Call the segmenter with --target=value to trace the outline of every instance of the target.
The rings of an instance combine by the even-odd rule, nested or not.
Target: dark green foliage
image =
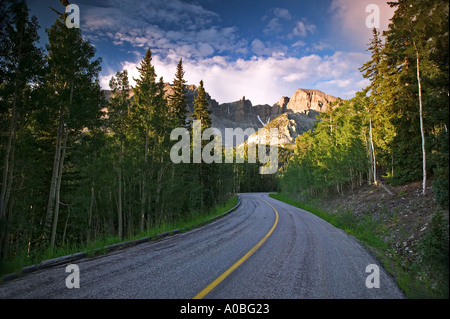
[[[42,50],[36,47],[39,38],[37,33],[39,28],[36,17],[29,17],[26,2],[10,1],[2,1],[1,7],[0,44],[0,163],[1,170],[0,177],[0,260],[4,260],[7,256],[10,236],[18,230],[21,231],[26,228],[22,222],[27,221],[33,223],[33,210],[28,206],[25,214],[17,216],[15,212],[16,205],[23,207],[24,200],[30,198],[30,193],[39,194],[41,183],[37,178],[31,186],[26,180],[25,173],[31,173],[37,177],[42,177],[41,172],[31,172],[35,169],[41,168],[40,159],[36,153],[29,153],[31,143],[35,142],[29,128],[33,125],[28,115],[36,111],[36,103],[38,95],[36,88],[41,83],[43,72],[43,57]],[[41,198],[38,194],[35,203],[40,203]]]
[[[444,208],[448,207],[448,147],[449,105],[448,3],[440,0],[419,0],[415,1],[400,1],[390,3],[396,10],[388,30],[384,33],[386,41],[382,42],[378,31],[374,28],[368,49],[373,56],[360,69],[364,77],[370,80],[370,84],[349,101],[340,101],[338,107],[323,114],[312,132],[299,136],[296,141],[296,152],[285,167],[281,177],[282,191],[299,193],[308,196],[333,190],[341,194],[344,189],[351,189],[365,181],[371,183],[381,181],[397,185],[420,180],[429,175],[434,179],[433,188],[438,203]],[[422,104],[422,115],[419,109]],[[419,79],[421,89],[419,95]]]
[[[442,208],[447,209],[449,208],[449,134],[447,129],[440,129],[435,138],[435,151],[432,155],[432,160],[435,166],[433,169],[434,176],[433,187],[433,191],[435,195],[437,201]]]
[[[449,229],[448,220],[444,219],[442,212],[436,212],[433,216],[427,231],[419,243],[421,250],[421,258],[420,262],[424,269],[433,288],[436,282],[442,282],[447,284],[437,286],[440,290],[431,292],[439,298],[448,298],[449,290],[448,291],[449,269]]]
[[[208,106],[209,104],[207,99],[205,90],[203,85],[203,81],[200,81],[200,85],[198,89],[197,97],[195,98],[194,105],[194,113],[193,118],[200,121],[202,129],[202,131],[207,128],[211,127],[210,111],[208,110]]]
[[[324,189],[334,189],[340,193],[347,188],[353,188],[361,184],[368,168],[368,163],[364,135],[367,130],[367,122],[362,111],[361,99],[357,97],[349,101],[342,101],[336,109],[331,109],[319,116],[321,121],[316,123],[313,132],[304,133],[296,138],[296,144],[295,153],[281,177],[282,190],[288,193],[300,193],[304,195],[316,195]]]
[[[180,127],[187,127],[186,119],[188,114],[188,104],[186,96],[186,80],[184,80],[184,73],[182,63],[182,59],[178,62],[175,78],[173,82],[173,93],[171,97],[169,102],[173,128]]]
[[[423,249],[423,261],[437,267],[441,267],[448,270],[449,262],[449,236],[448,221],[444,219],[442,212],[436,212],[433,216],[429,226],[428,230],[421,240],[421,244]]]
[[[384,51],[385,59],[389,62],[390,68],[386,67],[384,73],[386,82],[391,83],[392,89],[385,88],[386,94],[391,100],[389,109],[393,116],[392,123],[395,127],[396,133],[391,145],[394,162],[394,174],[392,178],[393,182],[399,184],[420,179],[422,175],[422,164],[423,158],[420,147],[421,143],[420,132],[419,101],[417,64],[420,64],[420,76],[422,92],[425,143],[426,147],[427,172],[431,173],[436,164],[435,159],[441,156],[430,155],[436,152],[441,153],[436,143],[439,133],[448,129],[448,34],[448,2],[437,0],[427,1],[423,0],[412,3],[408,1],[399,1],[391,4],[396,10],[389,29],[386,33],[387,41]],[[395,89],[395,94],[389,95]]]

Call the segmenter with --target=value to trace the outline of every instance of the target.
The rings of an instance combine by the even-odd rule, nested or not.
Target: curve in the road
[[[226,278],[236,269],[242,264],[252,255],[258,250],[274,231],[278,223],[279,216],[277,210],[273,206],[263,199],[262,200],[266,203],[274,210],[275,214],[275,221],[273,225],[267,234],[249,251],[241,258],[210,284],[195,296],[193,299],[201,299],[205,296],[218,285]]]
[[[42,269],[0,285],[0,299],[56,298],[61,299],[73,298],[172,299],[198,298],[227,299],[297,299],[313,298],[340,299],[405,298],[395,282],[380,266],[379,273],[380,288],[369,288],[365,284],[369,275],[366,271],[367,265],[378,264],[377,260],[352,237],[311,213],[271,198],[265,193],[240,194],[241,204],[235,212],[199,228],[183,233],[109,253],[95,258],[85,258],[75,261],[79,268],[80,288],[70,289],[66,285],[67,274],[65,265]]]

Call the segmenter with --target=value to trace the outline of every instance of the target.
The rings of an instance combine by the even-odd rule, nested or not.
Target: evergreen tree
[[[3,157],[0,165],[2,169],[0,175],[1,179],[0,196],[0,259],[6,258],[9,236],[7,227],[13,217],[11,213],[18,194],[14,191],[16,171],[21,169],[16,160],[17,156],[23,155],[17,147],[23,138],[20,133],[29,119],[28,113],[32,110],[31,96],[34,96],[35,89],[30,84],[36,85],[40,80],[43,66],[42,51],[36,46],[39,39],[37,32],[39,28],[36,17],[29,17],[29,11],[25,2],[9,1],[2,2],[2,11],[0,35],[0,101],[0,153]],[[10,213],[7,216],[7,209]]]
[[[139,78],[135,79],[137,85],[133,88],[134,94],[134,109],[136,124],[137,126],[142,127],[142,134],[144,137],[145,142],[144,149],[144,158],[146,163],[148,160],[150,144],[150,140],[152,133],[154,106],[157,92],[156,75],[154,67],[151,63],[152,58],[150,49],[148,49],[143,59],[137,68],[139,72]]]
[[[188,125],[186,120],[188,112],[188,104],[186,96],[186,81],[184,78],[184,72],[182,64],[182,59],[178,62],[175,78],[173,81],[173,93],[170,97],[170,110],[173,120],[172,124],[173,128],[180,127],[187,127]]]
[[[110,126],[113,132],[113,138],[118,147],[117,172],[117,233],[119,237],[123,237],[123,194],[122,190],[123,180],[123,169],[124,145],[126,137],[127,127],[129,123],[129,115],[130,101],[128,97],[130,89],[127,70],[123,70],[122,72],[118,72],[110,81],[110,86],[113,95],[109,102],[109,116]]]
[[[432,164],[427,160],[435,147],[428,142],[436,140],[436,132],[441,130],[449,121],[440,116],[440,111],[444,111],[443,105],[448,103],[448,45],[445,53],[442,49],[443,44],[448,44],[448,39],[444,40],[448,31],[448,3],[439,0],[427,1],[423,0],[413,2],[403,1],[391,2],[390,5],[396,8],[390,27],[386,33],[387,39],[387,48],[386,53],[390,64],[396,67],[389,76],[394,77],[400,82],[399,89],[394,99],[392,112],[396,115],[393,123],[397,130],[397,134],[393,141],[392,146],[397,166],[395,179],[401,182],[415,180],[422,176],[423,194],[425,194],[427,175]],[[436,54],[438,52],[445,54],[438,58]]]
[[[51,28],[47,30],[49,43],[47,47],[48,54],[47,59],[48,67],[46,73],[46,83],[49,94],[48,99],[48,110],[55,116],[56,136],[54,158],[46,216],[44,233],[47,237],[51,231],[50,248],[54,249],[61,198],[61,185],[70,133],[79,134],[85,127],[87,119],[92,119],[99,115],[99,105],[100,87],[98,83],[98,76],[101,59],[93,60],[95,53],[94,47],[82,37],[80,30],[76,28],[67,28],[64,22],[67,14],[63,14],[55,22]]]
[[[135,79],[137,85],[133,88],[134,94],[134,104],[133,108],[134,126],[138,128],[137,140],[141,141],[137,147],[144,149],[143,160],[139,165],[139,170],[141,171],[140,192],[140,221],[141,232],[144,228],[146,212],[149,208],[147,201],[151,197],[149,188],[152,184],[150,180],[152,172],[154,155],[152,151],[157,140],[155,137],[154,119],[156,112],[155,108],[157,91],[156,75],[154,67],[151,62],[152,58],[150,47],[146,52],[143,59],[137,68],[139,72],[139,78]]]
[[[198,88],[197,97],[195,98],[194,105],[194,113],[193,118],[197,120],[200,120],[202,131],[207,128],[210,128],[212,123],[211,121],[210,114],[211,113],[208,109],[208,105],[209,105],[205,90],[203,84],[203,80],[200,81],[200,85]]]
[[[200,157],[204,146],[206,145],[208,141],[203,140],[202,136],[205,129],[210,128],[212,123],[211,121],[210,114],[211,113],[208,109],[208,102],[203,83],[202,79],[198,88],[197,96],[194,102],[194,113],[192,116],[193,119],[199,121],[201,126],[201,132],[195,132],[195,126],[193,126],[194,131],[192,135],[194,142],[193,149],[194,147],[193,158],[196,162],[196,157]],[[201,158],[198,167],[199,181],[201,190],[200,193],[200,203],[202,210],[205,206],[209,206],[214,200],[213,196],[214,196],[211,183],[214,167],[211,163],[206,166]],[[201,145],[195,145],[196,141],[195,134],[200,133]],[[195,150],[200,150],[200,153],[199,153]]]
[[[374,140],[374,133],[373,126],[382,126],[377,123],[377,120],[381,120],[383,114],[381,105],[382,101],[380,94],[380,84],[381,78],[379,70],[380,64],[382,57],[382,42],[379,37],[379,33],[374,27],[373,32],[373,36],[367,50],[372,53],[372,59],[365,63],[359,70],[363,72],[363,77],[370,80],[370,85],[363,92],[370,92],[370,101],[367,103],[366,108],[368,115],[368,141],[369,157],[372,169],[370,171],[369,181],[373,181],[374,184],[378,184],[377,169],[377,159]]]

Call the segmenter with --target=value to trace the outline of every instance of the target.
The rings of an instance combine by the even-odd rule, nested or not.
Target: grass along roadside
[[[344,211],[339,214],[331,214],[325,211],[310,205],[291,199],[288,195],[281,193],[273,193],[269,195],[271,197],[297,207],[308,211],[325,220],[334,226],[343,229],[348,234],[352,235],[364,243],[371,246],[371,247],[381,251],[388,249],[388,245],[377,235],[377,228],[381,226],[377,223],[376,223],[368,216],[360,220],[355,219],[350,211]]]
[[[174,222],[163,221],[160,225],[137,235],[121,239],[117,236],[105,236],[97,239],[84,245],[72,245],[68,244],[56,248],[52,251],[49,249],[31,256],[25,251],[0,264],[0,283],[6,281],[6,278],[15,278],[23,274],[24,267],[28,267],[40,264],[44,262],[58,259],[68,257],[68,260],[76,254],[83,256],[91,257],[100,255],[112,250],[113,246],[117,245],[119,249],[137,244],[141,240],[143,242],[158,239],[172,234],[184,232],[203,225],[214,220],[234,208],[238,203],[238,196],[234,195],[230,199],[223,203],[214,207],[207,212],[189,212],[185,217]]]
[[[384,219],[372,214],[356,214],[348,209],[339,210],[332,213],[326,210],[318,208],[311,200],[305,203],[292,199],[289,195],[282,193],[269,194],[273,198],[308,211],[327,221],[331,224],[342,229],[359,240],[380,262],[405,293],[408,298],[448,298],[448,248],[443,247],[442,243],[448,242],[448,224],[446,226],[441,214],[436,213],[428,231],[415,247],[417,256],[414,260],[405,258],[390,241],[386,240],[396,228],[391,226],[396,222],[396,216]],[[447,226],[447,234],[445,229]]]

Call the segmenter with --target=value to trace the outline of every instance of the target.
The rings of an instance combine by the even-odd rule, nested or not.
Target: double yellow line
[[[259,248],[268,238],[273,232],[277,225],[279,217],[277,210],[273,206],[263,199],[262,199],[265,203],[269,205],[275,211],[276,217],[275,221],[272,227],[266,235],[249,251],[241,258],[234,264],[216,279],[199,293],[192,299],[201,299],[204,297],[218,285],[228,276],[243,263],[255,252],[256,252]]]

